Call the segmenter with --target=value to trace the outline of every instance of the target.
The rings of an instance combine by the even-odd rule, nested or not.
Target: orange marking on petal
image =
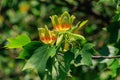
[[[70,25],[68,24],[62,24],[62,27],[65,28],[70,28]]]
[[[52,39],[50,37],[46,37],[47,42],[48,41]]]
[[[59,25],[55,25],[54,28],[55,30],[59,31],[61,28],[61,26]]]
[[[44,37],[39,38],[43,41],[45,41],[47,39]]]
[[[57,38],[54,36],[52,36],[52,40],[56,40]]]

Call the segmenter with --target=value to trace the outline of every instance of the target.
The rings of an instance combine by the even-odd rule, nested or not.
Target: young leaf
[[[63,34],[61,35],[57,38],[56,45],[56,46],[60,45],[63,40]]]
[[[31,57],[27,62],[24,67],[23,70],[28,69],[37,69],[38,72],[41,78],[43,78],[43,77],[45,70],[47,61],[50,56],[53,57],[53,56],[56,52],[54,47],[50,47],[46,45],[41,47],[40,47],[37,49],[36,49],[34,53]]]
[[[29,43],[30,42],[31,42],[30,38],[26,35],[20,35],[15,38],[10,38],[6,39],[8,40],[8,44],[4,47],[11,48],[20,48],[25,45]]]
[[[76,31],[78,31],[89,21],[87,20],[86,20],[81,23],[79,22],[75,25],[77,26],[72,27],[70,31],[76,33]]]
[[[83,21],[79,26],[79,29],[83,27],[88,21],[89,20],[87,20]]]
[[[71,33],[67,33],[68,35],[71,39],[71,40],[75,40],[80,39],[78,40],[86,41],[84,37],[84,36],[76,34]]]

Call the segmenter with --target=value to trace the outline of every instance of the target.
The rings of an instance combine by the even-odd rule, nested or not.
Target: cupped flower
[[[57,15],[54,15],[50,17],[53,25],[54,29],[59,32],[63,32],[69,30],[70,29],[75,18],[76,17],[72,15],[71,17],[70,14],[68,12],[64,12],[59,18]]]
[[[38,28],[39,32],[40,39],[43,43],[53,45],[55,42],[57,38],[57,37],[54,31],[52,31],[48,30],[47,26],[44,27],[46,28]]]

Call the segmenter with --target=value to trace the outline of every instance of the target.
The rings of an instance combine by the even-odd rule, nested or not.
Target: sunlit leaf
[[[117,59],[114,59],[114,60],[110,66],[108,67],[110,68],[112,72],[112,76],[115,77],[117,73],[117,69],[120,67],[119,62]]]
[[[31,42],[30,38],[26,35],[20,35],[15,38],[9,38],[7,39],[8,41],[8,45],[7,43],[5,47],[10,48],[20,48],[25,45],[29,43],[30,42]]]
[[[81,28],[89,21],[87,20],[83,21],[81,24],[80,22],[79,28]]]

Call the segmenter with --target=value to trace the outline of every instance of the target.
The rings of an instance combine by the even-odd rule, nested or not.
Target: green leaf
[[[72,52],[68,51],[64,53],[64,57],[65,69],[64,67],[65,71],[64,75],[65,77],[70,74],[70,67],[72,63],[72,61],[74,58],[74,54]],[[63,79],[62,78],[62,80],[63,80]]]
[[[120,28],[118,32],[117,42],[119,42],[120,38]]]
[[[106,1],[107,0],[99,0],[98,3],[102,3]]]
[[[79,21],[74,27],[72,27],[70,31],[72,32],[80,30],[88,21],[89,20],[86,20],[80,23]]]
[[[118,69],[120,65],[119,66],[119,61],[116,59],[114,59],[114,60],[110,66],[108,67],[111,69],[112,73],[112,77],[115,77],[117,73],[117,69]]]
[[[27,50],[23,49],[19,54],[20,55],[16,58],[19,59],[28,59],[28,58],[30,55]]]
[[[59,63],[58,67],[59,69],[58,68],[59,74],[58,79],[61,80],[65,80],[67,73],[64,65],[60,62]]]
[[[95,52],[93,50],[94,44],[88,43],[84,44],[84,45],[82,49],[76,49],[76,51],[74,51],[75,57],[75,61],[74,65],[77,67],[81,65],[88,65],[88,66],[92,65],[92,58],[91,54]],[[74,50],[75,50],[75,49],[74,48]]]
[[[29,59],[32,55],[36,48],[37,49],[39,47],[45,45],[43,44],[39,41],[33,41],[29,43],[24,46],[23,45],[23,49],[17,58],[22,59]]]
[[[116,43],[119,38],[118,34],[119,36],[120,25],[119,27],[120,23],[119,21],[115,21],[111,23],[107,29],[107,31],[108,31],[110,35],[109,42],[112,43]]]
[[[117,14],[113,17],[113,21],[119,21],[120,19],[120,14]]]
[[[82,59],[81,55],[79,55],[75,58],[74,63],[75,67],[77,67],[81,65],[84,63],[81,64],[81,59]]]
[[[92,57],[90,52],[83,49],[81,52],[82,53],[81,56],[82,57],[81,64],[84,65],[88,65],[88,66],[92,65]]]
[[[30,42],[31,42],[30,38],[26,35],[20,35],[15,38],[10,38],[6,39],[8,40],[8,44],[4,47],[9,48],[20,48],[25,45],[29,43]]]
[[[56,52],[56,48],[54,47],[50,47],[52,48],[49,48],[48,52],[49,50],[49,54],[51,58],[55,56]]]
[[[56,45],[56,46],[60,45],[63,40],[63,34],[62,34],[57,38]]]
[[[89,20],[87,20],[83,21],[79,26],[79,29],[83,27],[88,21]]]
[[[79,54],[80,56],[80,49],[76,48],[72,48],[71,51],[73,54],[74,52],[75,57],[76,59]]]
[[[74,58],[74,54],[72,52],[68,51],[64,53],[64,59],[66,71],[68,71],[70,67],[71,63],[71,62]]]
[[[81,64],[88,65],[88,66],[92,65],[92,60],[91,51],[90,51],[94,46],[94,45],[90,43],[86,43],[86,45],[85,43],[81,51],[81,58],[82,56]]]
[[[83,47],[84,50],[88,50],[92,49],[95,45],[91,43],[86,43]]]
[[[78,39],[83,41],[87,41],[86,40],[84,37],[84,36],[78,34],[68,33],[70,32],[67,33],[68,35],[71,39],[71,40],[75,41],[73,40],[78,40]]]
[[[38,47],[40,48],[36,49],[34,53],[31,57],[27,62],[24,67],[23,70],[28,69],[37,69],[38,72],[41,78],[43,78],[46,66],[47,61],[50,56],[53,57],[53,54],[57,53],[56,52],[54,47],[50,47],[46,45],[47,46]]]
[[[110,57],[112,56],[116,56],[119,50],[119,49],[113,46],[109,45],[107,47],[109,54],[110,55],[106,55]],[[114,60],[115,59],[105,59],[100,62],[102,63],[106,63],[108,66],[112,64]]]

